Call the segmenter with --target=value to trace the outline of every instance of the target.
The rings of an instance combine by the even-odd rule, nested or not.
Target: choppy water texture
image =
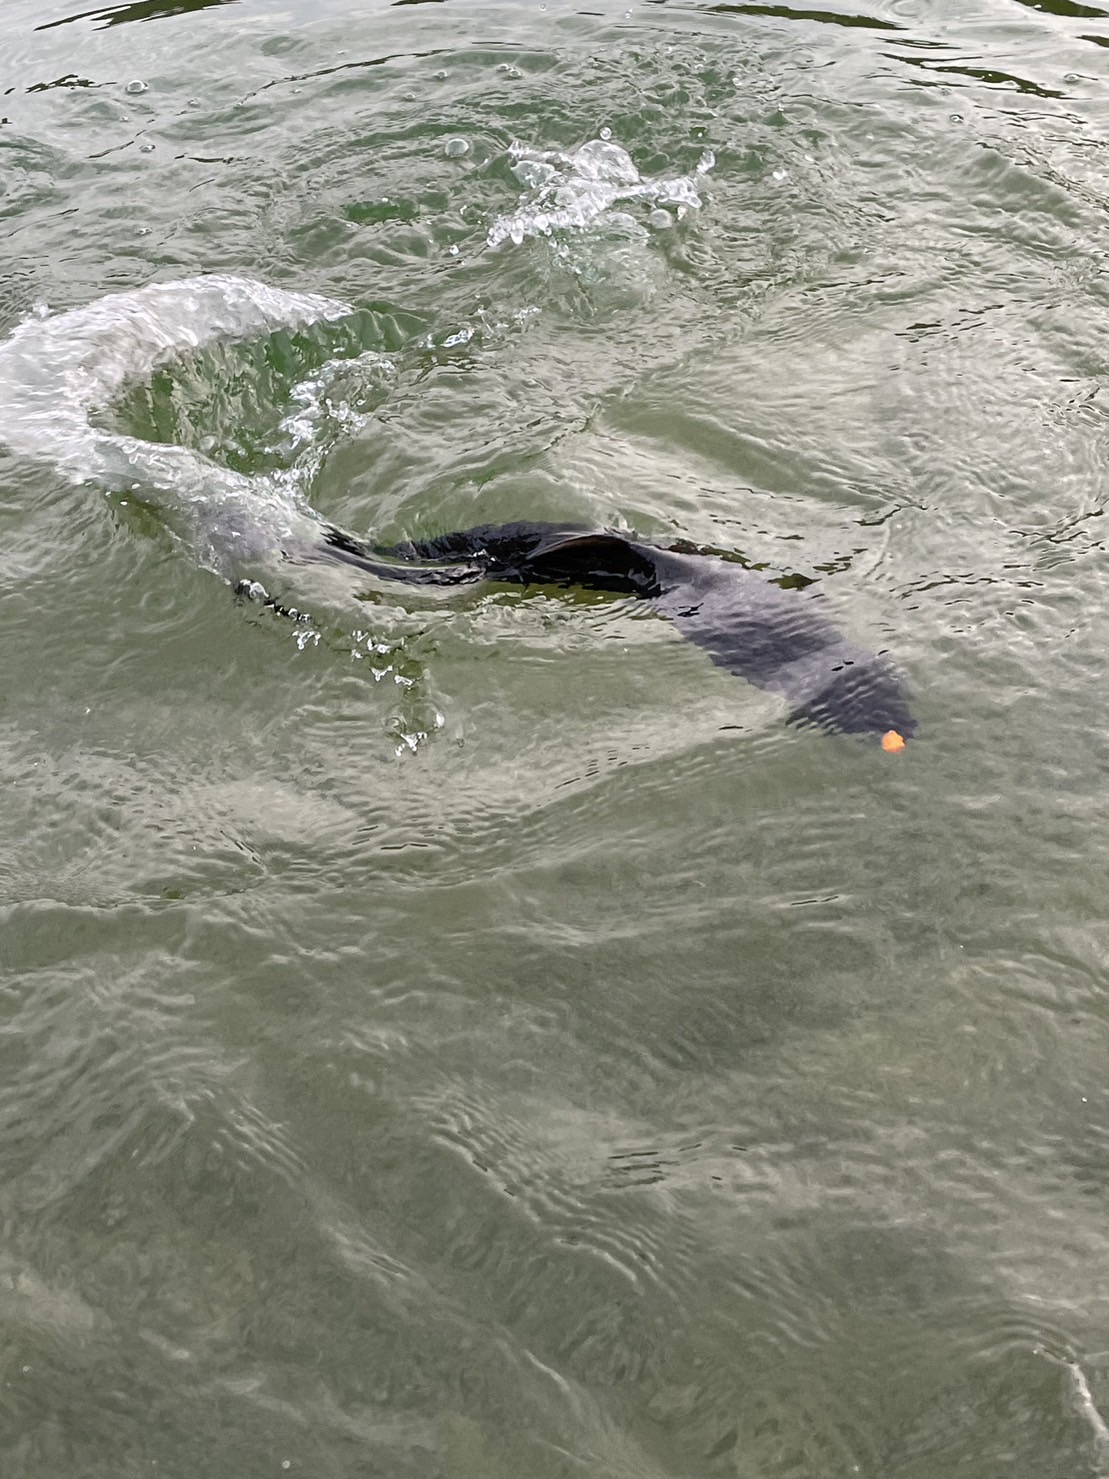
[[[1109,1011],[1106,995],[1108,553],[1104,551],[1108,6],[1002,0],[834,5],[409,5],[123,4],[77,14],[14,0],[0,53],[0,559],[5,664],[0,723],[0,1470],[7,1479],[730,1476],[746,1479],[1104,1479],[1109,1473]],[[266,541],[311,511],[389,542],[518,518],[604,525],[714,548],[815,592],[834,626],[895,656],[913,683],[920,738],[900,757],[785,725],[781,700],[735,681],[635,603],[591,593],[369,589],[321,569],[302,590]],[[125,336],[94,307],[104,296],[207,274],[269,287],[157,300],[173,344]],[[244,549],[303,620],[231,597]]]

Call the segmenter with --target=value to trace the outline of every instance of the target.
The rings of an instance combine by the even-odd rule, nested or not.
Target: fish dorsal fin
[[[655,561],[632,541],[615,534],[574,531],[550,536],[539,544],[521,564],[519,574],[523,579],[537,583],[571,584],[588,588],[628,593],[641,597],[649,597],[658,593],[658,581]]]

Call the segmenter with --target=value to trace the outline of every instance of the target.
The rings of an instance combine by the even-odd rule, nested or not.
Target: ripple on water
[[[0,1310],[12,1336],[5,1391],[14,1466],[37,1476],[161,1469],[475,1475],[1079,1475],[1105,1468],[1106,1182],[1103,670],[1100,97],[1090,19],[986,0],[968,20],[934,6],[858,17],[658,7],[630,17],[497,12],[498,43],[471,44],[452,5],[273,26],[243,6],[81,31],[86,87],[66,83],[74,27],[38,31],[33,76],[16,34],[4,104],[12,287],[0,290],[5,333],[42,298],[58,307],[211,267],[364,305],[344,323],[198,351],[130,390],[113,429],[187,448],[237,476],[220,485],[400,536],[513,517],[574,518],[702,541],[811,580],[836,623],[907,661],[926,717],[905,766],[783,725],[780,704],[718,673],[662,623],[616,602],[538,593],[349,607],[323,591],[316,647],[196,573],[155,514],[5,461],[4,981],[0,985]],[[139,154],[137,111],[156,111],[158,149]],[[124,80],[142,76],[151,89],[119,118]],[[150,43],[173,46],[174,69],[150,65]]]

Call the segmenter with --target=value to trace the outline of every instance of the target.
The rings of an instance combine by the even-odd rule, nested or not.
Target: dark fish
[[[916,729],[899,673],[887,657],[847,641],[819,612],[813,597],[778,586],[728,560],[683,548],[665,548],[612,532],[536,523],[481,527],[386,547],[367,544],[337,529],[324,527],[325,553],[382,578],[422,584],[452,585],[484,580],[523,585],[571,586],[620,593],[647,601],[720,666],[759,687],[782,695],[791,705],[788,722],[814,724],[834,733],[881,735],[883,748],[897,752]]]

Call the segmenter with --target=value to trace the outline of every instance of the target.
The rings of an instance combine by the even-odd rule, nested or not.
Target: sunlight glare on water
[[[0,1471],[6,1479],[264,1479],[740,1476],[744,1479],[1102,1479],[1109,1474],[1109,1171],[1106,652],[1106,118],[1109,6],[1002,0],[620,5],[129,0],[96,8],[8,0],[0,59],[0,586],[5,600],[0,891]],[[787,724],[785,701],[726,672],[647,603],[595,591],[482,584],[407,587],[334,562],[288,559],[334,525],[390,544],[521,519],[617,530],[733,557],[906,671],[920,730],[903,752]]]

